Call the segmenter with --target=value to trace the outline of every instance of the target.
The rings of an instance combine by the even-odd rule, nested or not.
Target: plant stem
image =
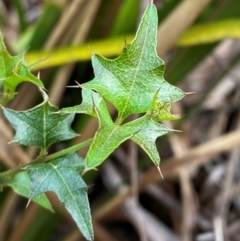
[[[14,174],[20,171],[21,168],[25,166],[26,165],[20,165],[14,168],[1,173],[0,174],[0,178],[5,177],[9,177]]]
[[[78,150],[90,145],[92,143],[93,139],[92,137],[91,139],[89,139],[76,145],[70,147],[60,151],[47,156],[44,158],[44,162],[46,162],[50,161],[59,157],[61,157],[70,153],[72,153],[78,151]]]
[[[62,150],[58,152],[51,154],[42,159],[42,160],[38,157],[35,159],[30,163],[24,165],[20,165],[15,168],[9,170],[4,172],[0,173],[0,177],[8,177],[18,172],[26,167],[31,164],[39,162],[48,162],[52,160],[66,155],[74,152],[78,151],[78,150],[90,145],[92,143],[93,139],[94,138],[92,138],[85,141],[70,147]]]
[[[115,122],[116,125],[121,125],[122,121],[123,121],[121,117],[118,116],[116,121]]]

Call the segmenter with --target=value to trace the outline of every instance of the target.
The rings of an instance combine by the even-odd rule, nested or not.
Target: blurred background
[[[157,52],[166,63],[165,79],[172,84],[178,86],[186,92],[195,92],[177,103],[173,103],[172,112],[183,114],[181,121],[165,122],[168,127],[184,131],[159,138],[156,143],[162,160],[160,167],[165,179],[161,178],[156,168],[143,151],[131,142],[127,142],[117,149],[98,170],[87,173],[84,177],[89,186],[89,195],[96,241],[171,241],[184,240],[209,241],[240,240],[240,78],[240,0],[154,0],[158,9],[159,23]],[[0,3],[0,28],[9,51],[13,55],[26,52],[25,58],[28,63],[44,60],[35,69],[35,74],[39,73],[52,102],[61,108],[81,103],[81,89],[67,87],[91,80],[94,76],[90,60],[93,52],[111,58],[118,57],[126,43],[131,43],[143,12],[151,0],[3,0]],[[22,198],[6,187],[0,195],[0,241],[78,241],[85,240],[71,218],[53,193],[47,193],[56,212],[52,213],[33,203],[26,209],[27,199]],[[0,171],[17,166],[20,163],[28,163],[38,154],[35,148],[26,149],[15,144],[6,144],[13,139],[14,132],[1,116],[0,123]],[[98,120],[77,114],[72,128],[82,136],[77,139],[52,146],[50,151],[53,152],[92,137],[98,128]],[[6,105],[15,110],[26,110],[41,102],[41,96],[37,88],[31,84],[24,83],[19,86],[16,97]],[[116,110],[110,106],[109,110],[115,119]],[[80,154],[84,156],[87,150],[81,150]]]

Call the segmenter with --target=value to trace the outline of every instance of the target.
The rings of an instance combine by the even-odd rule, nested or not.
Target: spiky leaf
[[[29,165],[26,169],[30,177],[31,181],[31,187],[30,198],[34,198],[44,192],[51,191],[55,192],[58,196],[60,200],[66,208],[73,218],[83,234],[88,240],[93,240],[93,232],[92,228],[90,211],[88,202],[87,193],[87,186],[79,174],[84,168],[84,160],[74,153],[54,160],[48,163],[35,164]]]
[[[156,138],[167,133],[169,128],[155,122],[147,114],[143,117],[125,124],[124,125],[120,125],[113,123],[104,100],[99,94],[92,91],[83,89],[83,107],[86,100],[89,100],[89,114],[96,113],[99,120],[99,128],[95,135],[92,143],[86,157],[86,168],[91,169],[99,165],[122,143],[126,140],[130,138],[142,147],[147,153],[155,164],[158,165],[160,161],[160,158],[156,148],[155,142]],[[62,109],[61,112],[66,113],[72,112],[81,113],[81,105],[69,109],[67,108]]]
[[[12,57],[8,52],[5,45],[3,41],[3,37],[0,31],[0,87],[2,83],[3,85],[3,92],[2,97],[0,100],[0,104],[5,104],[5,103],[13,98],[15,94],[15,90],[16,88],[21,82],[26,81],[30,82],[38,86],[39,87],[43,88],[44,86],[40,79],[39,79],[32,74],[31,75],[30,69],[31,71],[32,66],[28,66],[26,62],[24,60],[23,55],[20,55]]]
[[[52,144],[63,140],[67,140],[76,137],[77,135],[71,128],[70,126],[74,118],[74,114],[69,114],[65,115],[57,114],[58,108],[54,106],[46,99],[41,104],[29,110],[25,111],[15,111],[10,109],[4,108],[4,113],[6,117],[12,125],[16,131],[13,141],[27,146],[36,146],[40,147],[45,150]]]
[[[118,110],[118,119],[121,121],[130,114],[135,113],[144,113],[151,109],[152,101],[157,90],[160,90],[160,94],[161,102],[165,102],[169,103],[183,98],[185,94],[181,90],[165,81],[163,76],[164,68],[164,63],[157,55],[156,49],[157,39],[157,11],[155,6],[151,4],[145,12],[137,32],[136,36],[131,44],[126,46],[120,56],[114,60],[110,60],[97,55],[93,55],[92,60],[95,76],[93,80],[82,85],[83,86],[97,91],[105,98],[116,106]]]

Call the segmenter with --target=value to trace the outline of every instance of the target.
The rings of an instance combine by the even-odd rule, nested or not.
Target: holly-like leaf
[[[22,171],[24,172],[20,172],[15,175],[14,175],[13,179],[5,178],[0,178],[0,187],[3,186],[8,186],[12,187],[15,192],[22,196],[27,197],[25,198],[30,198],[30,180],[29,176],[26,172]],[[43,207],[51,211],[53,211],[51,204],[45,194],[42,194],[33,199],[33,201],[37,203]]]
[[[106,103],[102,97],[98,94],[92,91],[92,102],[93,106],[92,106],[97,114],[99,121],[99,128],[95,135],[86,157],[86,165],[87,169],[91,169],[101,164],[118,146],[126,140],[130,138],[134,130],[130,128],[128,130],[127,128],[123,129],[121,125],[116,125],[112,120],[107,108]]]
[[[46,97],[44,102],[37,106],[29,110],[25,111],[15,111],[10,109],[4,108],[4,114],[16,131],[13,141],[27,146],[37,146],[42,148],[45,152],[50,145],[59,141],[71,139],[78,135],[72,130],[70,126],[74,118],[74,114],[69,114],[65,115],[57,114],[58,108],[52,105]]]
[[[92,58],[92,62],[95,74],[95,78],[91,81],[83,84],[84,87],[92,89],[96,91],[109,101],[115,105],[118,111],[118,118],[120,123],[124,118],[133,113],[145,113],[151,109],[152,101],[157,90],[160,90],[161,102],[169,103],[183,98],[185,94],[181,90],[165,81],[163,76],[164,68],[164,63],[157,55],[156,49],[157,39],[157,11],[155,6],[151,3],[145,12],[135,38],[131,44],[126,46],[120,56],[112,61],[95,54]]]
[[[160,157],[158,152],[156,146],[155,142],[157,138],[168,133],[169,129],[167,127],[156,122],[147,116],[138,119],[130,122],[121,126],[115,125],[116,124],[102,126],[95,135],[94,139],[91,145],[86,158],[86,165],[88,169],[94,168],[102,163],[119,145],[128,139],[130,139],[137,143],[141,147],[142,147],[149,156],[153,163],[158,166],[160,162]]]
[[[101,164],[119,145],[125,141],[130,138],[142,147],[147,153],[153,162],[158,165],[160,161],[160,158],[156,148],[155,142],[156,138],[167,133],[169,128],[155,122],[147,114],[143,117],[133,121],[127,123],[123,125],[114,124],[110,116],[105,102],[103,98],[98,94],[90,90],[92,98],[90,110],[94,109],[97,114],[99,121],[99,128],[95,135],[86,157],[86,168],[91,169]]]
[[[83,88],[82,93],[83,100],[81,104],[77,106],[60,109],[60,113],[83,113],[99,117],[99,128],[95,135],[92,143],[88,152],[86,159],[86,165],[87,169],[91,169],[99,165],[122,143],[126,140],[131,138],[135,142],[144,149],[156,166],[160,164],[160,158],[156,146],[155,142],[158,137],[165,134],[170,130],[165,126],[155,122],[153,117],[149,114],[148,114],[143,117],[123,125],[118,125],[113,122],[110,116],[107,108],[106,103],[102,97],[97,93],[91,90]],[[154,103],[158,100],[154,97]]]
[[[12,73],[12,72],[19,62],[21,61],[22,57],[21,55],[15,56],[13,57],[9,54],[3,41],[3,38],[1,32],[0,33],[0,54],[1,58],[0,65],[0,80],[3,81],[6,77],[11,75]]]
[[[81,104],[77,106],[67,108],[63,108],[59,113],[83,113],[91,115],[99,118],[99,129],[96,133],[93,141],[88,152],[86,159],[86,165],[88,169],[94,168],[103,162],[114,150],[117,147],[131,136],[134,130],[130,128],[128,130],[127,128],[123,129],[121,126],[114,124],[108,111],[105,100],[101,96],[100,94],[88,89],[82,88],[82,96],[83,100]]]
[[[91,222],[91,218],[88,200],[87,195],[87,186],[79,174],[79,172],[84,170],[84,160],[77,155],[75,152],[66,156],[56,159],[49,163],[33,164],[29,165],[26,169],[30,177],[31,181],[31,187],[30,198],[34,198],[44,192],[51,191],[55,192],[58,196],[60,200],[74,219],[77,225],[87,240],[93,240],[93,231]]]
[[[36,85],[41,88],[45,87],[44,86],[40,79],[39,79],[32,74],[31,75],[30,69],[31,71],[32,66],[28,66],[26,62],[24,60],[23,55],[20,55],[12,57],[8,52],[5,45],[3,41],[3,37],[0,31],[0,81],[3,85],[3,92],[2,97],[0,100],[0,104],[4,104],[8,101],[14,97],[16,88],[21,82],[26,81],[30,82]]]

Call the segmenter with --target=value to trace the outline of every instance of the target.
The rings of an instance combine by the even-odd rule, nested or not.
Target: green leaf
[[[87,169],[91,169],[101,164],[119,145],[128,139],[131,139],[144,149],[149,156],[153,163],[158,166],[160,162],[160,158],[156,146],[155,141],[158,137],[168,133],[169,129],[165,126],[155,122],[149,116],[145,115],[145,116],[136,120],[130,122],[121,126],[114,124],[101,123],[99,129],[95,135],[92,143],[86,157],[86,163]]]
[[[156,122],[150,118],[149,119],[147,115],[145,115],[140,127],[141,127],[141,130],[132,136],[131,140],[132,140],[136,143],[145,151],[156,166],[159,166],[160,162],[160,158],[155,142],[157,138],[168,133],[169,129],[165,126]]]
[[[120,122],[129,115],[133,113],[144,113],[151,109],[152,101],[157,90],[160,89],[161,102],[171,102],[176,101],[184,97],[184,92],[165,81],[163,76],[164,68],[164,62],[158,57],[156,51],[157,37],[157,14],[156,7],[151,4],[146,11],[141,22],[135,38],[131,44],[126,46],[120,56],[114,60],[110,60],[97,55],[93,55],[92,60],[95,76],[93,80],[82,85],[85,87],[96,91],[109,101],[114,104],[118,111],[118,118]]]
[[[3,92],[3,96],[1,100],[0,99],[0,104],[4,104],[8,101],[14,97],[16,88],[21,82],[26,81],[30,82],[38,86],[39,87],[43,88],[44,86],[42,82],[30,72],[31,69],[24,60],[23,55],[19,55],[14,57],[10,56],[3,41],[3,37],[0,31],[0,84],[2,81],[4,87]]]
[[[118,146],[126,140],[129,139],[132,134],[135,130],[130,128],[123,129],[122,126],[114,124],[109,113],[107,108],[106,103],[102,97],[98,94],[92,91],[92,101],[93,107],[99,119],[99,128],[95,135],[86,157],[86,165],[87,169],[91,169],[101,164]]]
[[[11,185],[14,191],[20,195],[24,196],[25,197],[30,198],[30,180],[29,175],[25,172],[18,172],[14,177]],[[42,194],[33,199],[33,201],[39,204],[45,208],[50,210],[53,211],[52,206],[45,194]]]
[[[92,90],[83,88],[82,91],[82,97],[83,101],[80,105],[72,107],[64,108],[60,110],[60,113],[83,113],[91,115],[99,118],[99,130],[95,134],[94,138],[87,155],[86,160],[86,165],[88,169],[94,168],[103,162],[113,151],[116,148],[123,142],[129,138],[132,134],[134,130],[130,128],[125,130],[121,126],[114,124],[108,111],[105,100],[101,96],[100,94],[96,93]]]
[[[86,159],[86,165],[87,169],[91,169],[97,166],[103,162],[114,150],[116,148],[123,142],[131,137],[137,127],[122,128],[122,126],[114,124],[108,111],[105,100],[101,96],[101,95],[89,89],[82,88],[82,96],[83,100],[81,104],[77,106],[67,108],[63,108],[59,113],[83,113],[98,117],[99,121],[99,128],[95,135],[92,143],[90,146]]]
[[[170,130],[165,126],[155,122],[152,113],[148,114],[143,117],[133,121],[121,126],[114,123],[113,122],[109,113],[105,102],[101,95],[91,90],[83,88],[82,91],[82,98],[83,100],[81,104],[73,107],[64,108],[60,110],[60,113],[83,113],[98,117],[99,119],[99,128],[95,135],[86,157],[86,165],[87,169],[92,169],[99,165],[122,143],[126,140],[131,138],[135,142],[144,149],[151,159],[155,165],[159,165],[160,159],[155,143],[156,138],[165,134]],[[153,102],[153,107],[157,100],[156,96]]]
[[[3,186],[8,186],[12,187],[15,192],[22,196],[27,197],[25,198],[30,198],[30,180],[29,175],[25,172],[20,172],[15,175],[14,175],[13,179],[0,177],[0,188],[5,187]],[[43,207],[51,211],[53,211],[51,204],[45,194],[42,194],[37,197],[33,199],[33,201],[39,204]]]
[[[89,206],[87,195],[87,186],[79,174],[79,172],[84,170],[84,160],[75,153],[56,159],[51,162],[47,163],[35,164],[29,165],[26,169],[30,177],[31,181],[31,188],[30,197],[33,198],[44,192],[51,191],[55,192],[58,196],[60,200],[64,205],[75,221],[82,232],[86,239],[93,240],[93,232],[92,228],[90,211]]]
[[[21,60],[22,58],[22,56],[20,55],[13,57],[9,54],[3,41],[3,38],[1,32],[0,33],[0,52],[1,56],[0,67],[0,77],[1,81],[5,79],[6,77],[11,75],[14,69]]]
[[[65,108],[61,110],[61,112],[70,113],[67,111],[71,111],[75,113],[80,113],[84,109],[85,103],[88,99],[89,109],[89,113],[87,114],[96,113],[99,120],[99,128],[95,135],[86,157],[86,168],[91,169],[99,165],[122,143],[126,140],[130,138],[142,147],[147,153],[153,162],[158,165],[160,161],[160,158],[156,148],[155,142],[156,138],[167,133],[169,128],[157,123],[151,119],[149,115],[145,115],[144,117],[138,119],[127,123],[123,125],[119,125],[114,123],[113,122],[107,108],[106,103],[102,97],[99,94],[92,91],[83,89],[83,108],[81,105],[71,108]]]
[[[128,139],[133,135],[133,133],[139,129],[138,127],[134,129],[135,128],[124,128],[121,126],[112,123],[111,125],[101,125],[100,129],[97,131],[95,135],[86,157],[86,163],[87,169],[90,169],[94,168],[102,163],[119,145]]]
[[[42,148],[45,152],[50,145],[59,141],[71,139],[78,135],[72,130],[70,126],[74,118],[74,114],[70,114],[66,115],[57,114],[58,108],[54,106],[45,98],[45,101],[39,105],[29,110],[25,111],[15,111],[10,109],[4,108],[4,114],[16,131],[13,141],[27,146],[37,146]]]

